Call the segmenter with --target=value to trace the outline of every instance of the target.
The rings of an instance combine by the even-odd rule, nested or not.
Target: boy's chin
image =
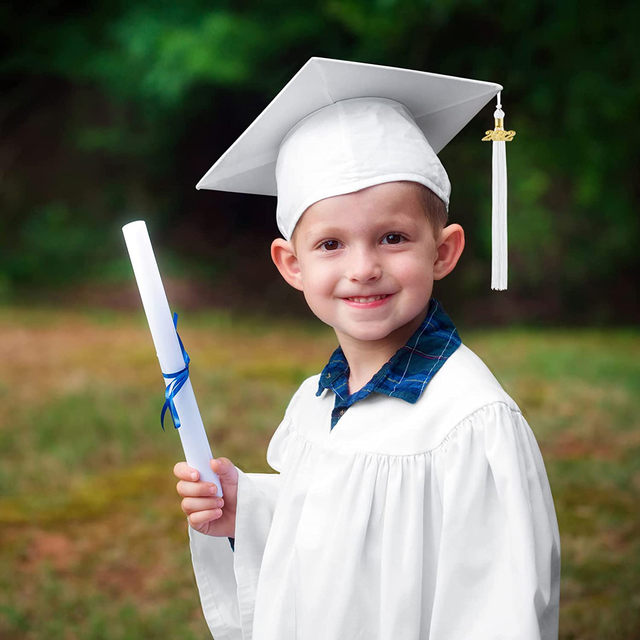
[[[413,332],[413,327],[408,325],[392,326],[366,326],[363,322],[363,325],[353,328],[342,329],[333,327],[337,337],[340,342],[347,341],[363,343],[369,343],[373,345],[377,343],[382,344],[389,342],[397,342],[399,339],[403,345]],[[405,338],[405,333],[408,333]]]

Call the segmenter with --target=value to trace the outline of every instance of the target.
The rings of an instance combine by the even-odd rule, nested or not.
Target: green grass
[[[146,323],[140,314],[0,308],[0,456],[0,637],[23,639],[125,639],[161,637],[207,638],[189,562],[184,520],[174,488],[172,466],[181,456],[179,439],[170,426],[163,434],[158,419],[162,398],[162,383]],[[464,333],[465,342],[482,356],[523,409],[541,444],[555,500],[562,537],[561,639],[634,639],[640,634],[640,333],[630,330],[514,330]],[[215,454],[228,456],[244,469],[266,471],[266,445],[299,381],[320,369],[335,343],[332,334],[321,327],[215,313],[182,315],[180,332],[192,357],[192,380]]]

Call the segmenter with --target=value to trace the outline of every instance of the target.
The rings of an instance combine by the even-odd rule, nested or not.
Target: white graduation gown
[[[330,431],[330,418],[335,396],[327,391],[317,398],[318,375],[306,380],[296,392],[270,444],[266,458],[276,474],[240,474],[234,554],[226,538],[213,538],[190,530],[193,563],[205,617],[215,640],[539,640],[557,639],[560,556],[558,528],[551,494],[540,450],[523,415],[478,357],[462,344],[431,381],[415,405],[375,393],[352,406]]]

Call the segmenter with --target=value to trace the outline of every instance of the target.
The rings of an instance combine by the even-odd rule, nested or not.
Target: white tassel
[[[487,131],[483,140],[492,142],[492,271],[491,288],[495,290],[507,290],[508,264],[507,206],[507,176],[505,143],[512,140],[515,135],[515,131],[504,131],[504,113],[501,108],[500,95],[498,92],[497,103],[497,108],[494,113],[495,129]]]
[[[508,270],[507,194],[506,142],[502,141],[492,141],[492,270],[491,289],[496,290],[506,290],[507,286]],[[504,118],[504,114],[499,108],[495,113],[496,118],[500,117]]]

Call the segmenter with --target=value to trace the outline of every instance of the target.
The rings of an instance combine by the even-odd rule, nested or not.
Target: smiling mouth
[[[364,297],[347,297],[346,300],[360,304],[366,304],[375,302],[389,297],[389,294],[384,294],[380,295]]]

